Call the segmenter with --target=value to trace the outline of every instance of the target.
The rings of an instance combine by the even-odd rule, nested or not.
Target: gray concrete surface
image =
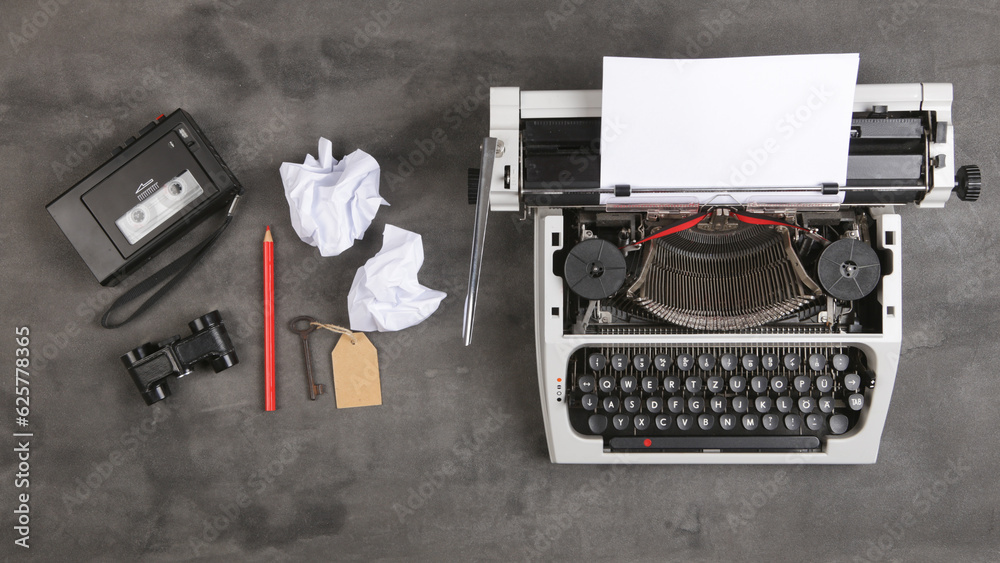
[[[138,3],[64,0],[5,2],[0,10],[0,215],[3,383],[2,536],[6,560],[239,560],[243,561],[535,559],[653,561],[784,560],[847,561],[993,561],[999,559],[996,418],[1000,384],[996,374],[998,302],[995,275],[997,151],[1000,5],[987,0],[854,2],[607,2],[558,0],[487,3],[432,1],[389,3],[235,1]],[[475,345],[465,349],[459,338],[473,211],[464,201],[466,167],[473,165],[488,123],[483,84],[545,89],[600,87],[602,55],[707,57],[860,51],[860,82],[954,82],[957,160],[984,166],[987,194],[977,206],[952,201],[945,210],[904,209],[904,341],[898,381],[877,465],[857,467],[559,467],[548,463],[536,386],[532,315],[530,226],[502,214],[491,219]],[[101,163],[113,147],[155,116],[179,106],[192,113],[247,188],[245,205],[221,244],[167,302],[124,330],[102,330],[98,311],[122,289],[101,289],[43,208],[45,204]],[[387,222],[423,234],[426,258],[420,279],[449,296],[427,323],[400,333],[371,335],[381,354],[383,407],[337,411],[330,395],[310,403],[305,394],[299,343],[291,332],[278,328],[279,412],[263,413],[260,242],[266,223],[275,228],[280,323],[302,313],[346,324],[346,294],[356,269],[378,250]],[[292,233],[278,174],[279,164],[314,151],[319,136],[332,138],[337,156],[361,147],[383,163],[383,193],[388,200],[365,239],[337,258],[322,258]],[[220,374],[198,372],[174,386],[174,395],[155,409],[144,406],[117,357],[142,342],[184,331],[187,321],[220,308],[238,342],[240,366]],[[22,325],[31,329],[30,550],[14,546],[15,502],[14,331]],[[447,137],[411,171],[399,163],[440,128]],[[331,334],[312,337],[317,371],[329,380]]]

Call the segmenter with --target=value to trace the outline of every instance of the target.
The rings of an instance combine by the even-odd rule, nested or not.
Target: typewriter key
[[[651,397],[646,400],[646,409],[651,413],[656,414],[661,412],[662,408],[662,400],[658,397]]]
[[[611,364],[612,368],[616,371],[624,371],[627,367],[629,363],[629,359],[627,355],[623,354],[614,354],[611,359]]]
[[[749,405],[749,401],[747,397],[743,396],[737,396],[732,398],[732,406],[734,411],[738,413],[746,413],[748,409]]]
[[[823,428],[824,418],[821,414],[809,414],[806,418],[806,424],[809,429],[815,431],[821,430]]]
[[[659,415],[655,417],[655,423],[658,430],[665,430],[669,428],[672,422],[672,417],[669,415]]]
[[[767,413],[771,409],[772,403],[772,399],[767,396],[760,396],[755,399],[755,406],[756,410],[760,413]]]
[[[861,379],[858,374],[852,373],[844,376],[844,385],[848,390],[853,391],[857,391],[860,387],[861,383]]]
[[[698,421],[699,427],[703,430],[710,430],[714,427],[715,423],[715,416],[707,414],[703,414],[698,417]]]
[[[606,367],[607,363],[607,358],[603,354],[599,353],[592,353],[588,358],[588,364],[591,369],[595,371],[602,371]]]
[[[806,413],[811,413],[815,407],[812,397],[808,396],[801,396],[798,401],[798,407],[801,412]]]
[[[621,414],[613,416],[613,425],[615,429],[619,430],[623,430],[627,429],[629,425],[629,421],[630,417],[628,415]]]
[[[835,354],[832,359],[832,364],[834,368],[838,371],[845,371],[848,369],[850,361],[848,356],[845,354]]]
[[[724,379],[719,376],[712,376],[707,379],[707,388],[710,392],[715,393],[720,393],[724,390],[725,384]]]
[[[693,427],[694,423],[694,419],[692,415],[686,414],[681,414],[677,416],[677,425],[679,429],[685,431],[689,430]]]
[[[794,431],[798,431],[802,424],[802,420],[800,416],[796,414],[787,414],[784,418],[785,427],[789,430]]]
[[[602,415],[595,415],[590,416],[588,420],[588,425],[591,431],[595,434],[601,434],[606,430],[607,426],[607,418]]]
[[[635,369],[641,372],[647,370],[650,364],[650,360],[648,355],[640,353],[636,355],[633,359],[633,365]]]
[[[849,396],[847,401],[849,406],[852,410],[858,411],[862,409],[864,405],[864,396],[858,393],[856,393]]]
[[[711,371],[714,367],[716,363],[716,359],[714,355],[710,354],[701,354],[698,358],[698,363],[701,369],[705,371]]]
[[[808,392],[811,386],[811,379],[806,376],[796,376],[793,380],[793,385],[795,389],[801,393],[805,393]]]
[[[731,414],[723,414],[720,418],[720,425],[723,430],[731,430],[735,427],[736,423],[736,417]]]
[[[767,354],[762,357],[762,364],[765,370],[772,371],[776,369],[779,365],[779,360],[777,354]]]
[[[650,421],[649,415],[643,414],[639,414],[634,417],[633,422],[636,429],[640,431],[645,430],[649,427]]]
[[[642,377],[641,384],[642,388],[644,392],[649,393],[655,392],[658,387],[658,379],[653,376]]]
[[[778,415],[772,414],[765,414],[762,418],[762,426],[767,430],[774,430],[778,427],[780,419]]]
[[[671,356],[663,354],[658,354],[660,355],[655,356],[653,360],[655,366],[658,371],[664,372],[668,370],[671,364]]]
[[[724,370],[728,371],[732,371],[736,369],[739,363],[736,356],[732,354],[724,354],[720,359],[720,363]]]
[[[638,384],[636,378],[633,376],[626,376],[621,378],[620,385],[622,390],[627,393],[630,393],[636,390]]]
[[[788,396],[781,396],[776,399],[775,404],[778,411],[782,413],[789,413],[794,405],[794,401]]]
[[[849,422],[847,417],[842,414],[836,414],[831,417],[829,421],[830,430],[834,434],[842,434],[847,431]]]
[[[783,360],[785,368],[790,371],[794,371],[798,370],[801,365],[801,358],[798,354],[790,353],[785,355]]]
[[[834,400],[832,396],[827,395],[819,398],[817,402],[819,408],[821,412],[825,413],[829,413],[833,412],[834,404]]]
[[[822,354],[817,354],[819,353],[810,355],[808,362],[811,369],[815,371],[822,371],[826,366],[827,358]]]
[[[829,376],[824,375],[819,377],[815,380],[816,387],[821,393],[826,393],[832,390],[833,386],[833,378]]]
[[[747,385],[747,381],[745,377],[741,376],[734,376],[729,379],[729,384],[730,390],[736,393],[741,393],[745,390]]]

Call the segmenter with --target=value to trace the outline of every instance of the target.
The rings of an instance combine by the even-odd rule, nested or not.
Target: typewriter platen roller
[[[843,193],[842,203],[831,205],[781,199],[788,189],[775,188],[768,204],[734,205],[732,200],[709,203],[601,204],[601,194],[630,195],[628,186],[600,187],[601,91],[522,91],[516,87],[491,89],[490,136],[483,141],[480,168],[469,170],[469,199],[478,206],[463,338],[470,344],[480,271],[488,284],[489,267],[481,264],[488,211],[515,212],[534,219],[537,358],[539,385],[550,458],[559,463],[874,463],[894,384],[901,342],[901,224],[893,206],[942,207],[954,192],[963,201],[976,201],[982,188],[980,170],[971,164],[955,169],[951,84],[857,85],[854,105],[846,185],[797,188],[793,192]]]

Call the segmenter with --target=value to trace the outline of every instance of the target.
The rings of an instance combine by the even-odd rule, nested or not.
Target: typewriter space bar
[[[668,437],[612,437],[609,443],[611,450],[648,451],[698,451],[709,450],[732,451],[791,451],[812,450],[820,448],[820,439],[815,436],[678,436]]]

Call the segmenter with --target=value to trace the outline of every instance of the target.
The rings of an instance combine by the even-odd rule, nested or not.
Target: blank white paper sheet
[[[816,192],[750,193],[738,189],[776,187],[811,187],[829,183],[845,186],[852,111],[859,61],[859,54],[825,54],[689,60],[604,57],[601,146],[601,187],[626,184],[636,188],[720,187],[717,193],[693,192],[654,197],[637,195],[626,198],[602,197],[602,203],[631,202],[653,199],[681,202],[696,199],[701,203],[727,196],[739,202],[777,200],[841,201],[844,195],[820,196]]]

